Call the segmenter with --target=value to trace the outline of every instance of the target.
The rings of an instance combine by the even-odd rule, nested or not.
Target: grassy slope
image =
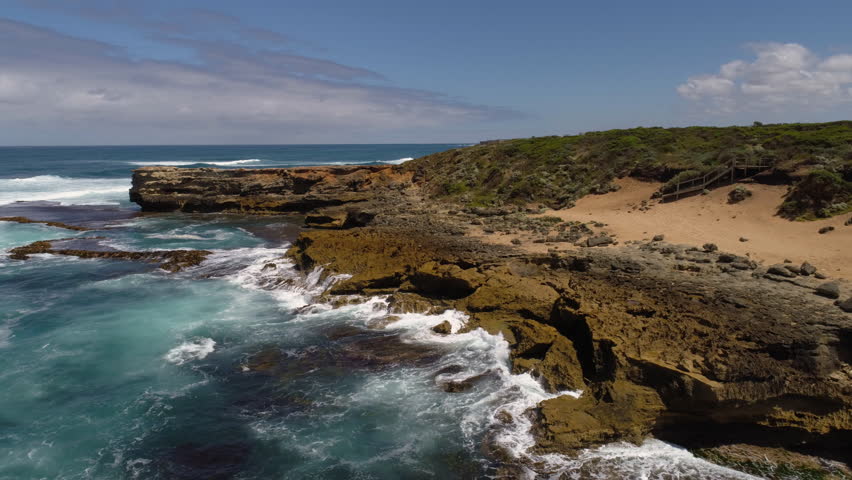
[[[821,124],[783,124],[737,127],[639,128],[588,133],[575,136],[558,136],[508,140],[456,149],[431,155],[406,163],[402,168],[416,172],[415,179],[424,183],[434,196],[451,198],[473,205],[538,202],[557,208],[568,206],[583,195],[608,191],[614,178],[626,175],[663,181],[667,181],[678,175],[681,179],[734,159],[759,161],[774,165],[779,172],[798,177],[807,170],[822,169],[835,173],[848,184],[852,176],[852,120]]]

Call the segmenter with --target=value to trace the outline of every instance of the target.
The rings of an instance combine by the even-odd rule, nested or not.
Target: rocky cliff
[[[410,183],[411,175],[389,166],[340,166],[261,169],[232,169],[157,167],[144,167],[134,171],[130,199],[141,206],[144,211],[229,212],[264,213],[289,212],[305,212],[316,208],[361,202],[375,197],[382,191],[402,188]]]

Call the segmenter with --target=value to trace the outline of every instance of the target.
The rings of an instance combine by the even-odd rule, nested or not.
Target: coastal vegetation
[[[816,124],[755,124],[751,126],[664,128],[656,127],[601,131],[569,136],[554,136],[492,141],[426,156],[406,163],[401,168],[414,172],[414,180],[424,184],[433,195],[476,206],[494,206],[535,202],[554,208],[566,208],[583,195],[605,193],[616,188],[611,181],[626,176],[672,183],[700,176],[732,161],[754,165],[772,165],[775,180],[796,184],[812,172],[819,172],[812,182],[830,183],[837,198],[811,197],[809,182],[786,203],[782,213],[788,216],[823,216],[842,211],[837,205],[849,197],[849,183],[852,179],[852,120]]]

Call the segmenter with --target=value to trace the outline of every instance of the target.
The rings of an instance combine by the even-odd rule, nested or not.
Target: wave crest
[[[22,178],[0,179],[0,205],[23,201],[57,201],[64,205],[85,205],[100,204],[117,205],[126,200],[130,184],[128,179],[82,178],[75,178],[52,175],[40,175],[31,177]]]
[[[258,163],[263,160],[254,158],[252,159],[244,159],[229,161],[158,161],[154,160],[148,161],[140,161],[126,162],[130,164],[141,166],[178,166],[201,165],[232,166],[253,163]]]

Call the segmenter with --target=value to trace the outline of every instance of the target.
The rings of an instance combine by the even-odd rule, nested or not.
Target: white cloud
[[[201,142],[243,142],[353,141],[366,132],[383,132],[477,122],[506,115],[506,111],[464,103],[436,93],[388,86],[381,75],[362,68],[341,65],[330,61],[271,50],[259,50],[236,44],[182,39],[180,43],[195,53],[195,60],[183,62],[134,58],[118,46],[64,35],[54,31],[0,18],[0,144],[41,143],[27,132],[49,135],[55,132],[83,132],[88,138],[75,138],[73,143],[91,143],[138,141],[148,143]],[[150,136],[139,139],[141,130]]]
[[[721,113],[731,113],[737,111],[754,111],[764,109],[781,109],[791,107],[806,107],[814,109],[825,109],[833,107],[840,103],[852,102],[852,54],[840,54],[821,58],[803,46],[795,43],[767,43],[750,45],[757,57],[752,61],[736,60],[722,65],[718,73],[693,76],[675,89],[684,98],[698,103],[710,111]]]

